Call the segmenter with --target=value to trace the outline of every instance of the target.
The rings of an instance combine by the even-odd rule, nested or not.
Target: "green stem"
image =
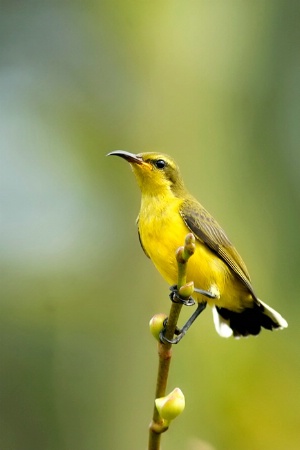
[[[158,349],[159,361],[155,396],[155,399],[166,396],[166,392],[169,370],[172,354],[172,344],[167,342],[166,343],[158,342]],[[178,277],[177,288],[178,290],[186,284],[186,275],[187,263],[189,259],[193,254],[195,250],[195,239],[192,233],[186,235],[184,247],[180,247],[176,252],[176,256],[178,267]],[[160,444],[161,434],[168,429],[168,427],[160,416],[154,404],[153,417],[149,427],[149,439],[148,450],[159,450]],[[175,331],[181,310],[183,305],[180,303],[176,303],[172,302],[172,303],[165,331],[165,337],[170,340],[174,338]]]

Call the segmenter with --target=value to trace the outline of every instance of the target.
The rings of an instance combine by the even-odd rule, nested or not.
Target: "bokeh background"
[[[300,148],[300,34],[298,1],[263,0],[259,1],[104,1],[23,1],[1,1],[0,28],[1,264],[0,450],[121,450],[146,449],[153,399],[157,364],[156,345],[147,328],[153,313],[169,311],[168,288],[140,249],[135,224],[141,198],[129,167],[124,161],[104,156],[111,150],[160,151],[171,154],[179,164],[188,187],[221,223],[247,263],[257,294],[283,314],[290,324],[285,332],[263,332],[259,337],[240,340],[219,338],[214,329],[210,310],[206,311],[174,352],[168,389],[179,386],[186,395],[187,409],[163,437],[163,449],[295,450],[300,448],[300,298]]]

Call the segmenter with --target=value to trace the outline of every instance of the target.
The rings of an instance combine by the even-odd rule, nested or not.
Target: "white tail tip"
[[[234,331],[230,328],[229,321],[220,316],[215,306],[212,309],[213,315],[213,319],[216,330],[221,337],[223,337],[227,338],[232,336],[233,332]]]
[[[277,322],[278,326],[277,329],[283,329],[288,327],[288,324],[286,320],[276,311],[268,305],[259,299],[259,301],[263,306],[265,309],[264,313],[268,316],[275,322]]]

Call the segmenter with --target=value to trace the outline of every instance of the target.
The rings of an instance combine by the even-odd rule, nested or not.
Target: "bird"
[[[117,156],[125,160],[130,164],[141,192],[141,203],[137,224],[140,243],[144,252],[151,260],[158,271],[169,285],[176,285],[178,271],[175,253],[186,237],[187,233],[194,233],[196,246],[194,255],[187,264],[187,281],[193,281],[195,286],[193,296],[198,304],[199,314],[208,305],[212,307],[214,325],[219,336],[239,338],[259,334],[262,328],[269,330],[283,329],[288,326],[287,321],[276,311],[258,298],[254,291],[246,265],[223,229],[213,217],[186,189],[179,167],[171,157],[163,153],[149,152],[135,154],[122,150],[115,150],[107,156]]]

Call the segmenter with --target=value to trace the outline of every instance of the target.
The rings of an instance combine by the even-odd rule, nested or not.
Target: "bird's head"
[[[108,154],[108,156],[113,155],[118,156],[129,162],[136,177],[142,194],[147,195],[165,195],[170,192],[175,196],[180,196],[184,190],[184,184],[178,167],[174,161],[167,155],[153,152],[134,154],[121,150],[117,150]]]

